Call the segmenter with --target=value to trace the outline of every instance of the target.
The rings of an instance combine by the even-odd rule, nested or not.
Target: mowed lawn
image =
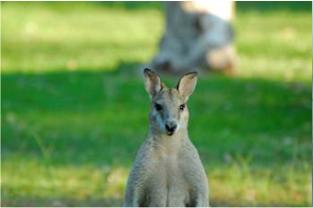
[[[126,180],[135,155],[147,132],[148,124],[149,98],[144,89],[142,77],[139,72],[140,65],[149,61],[154,54],[163,31],[164,13],[161,3],[21,3],[7,2],[1,4],[1,33],[2,125],[1,172],[2,206],[118,206],[122,204]],[[286,206],[310,206],[312,202],[311,177],[311,77],[312,35],[311,8],[310,3],[248,3],[242,2],[237,5],[235,24],[238,59],[237,74],[232,77],[215,74],[202,74],[196,90],[189,103],[190,115],[190,137],[198,149],[208,174],[211,206],[273,205]],[[178,78],[164,77],[168,84],[174,86]]]

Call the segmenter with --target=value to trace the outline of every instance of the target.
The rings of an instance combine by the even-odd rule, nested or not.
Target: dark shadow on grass
[[[37,141],[42,140],[43,145],[50,151],[49,162],[52,165],[78,164],[109,165],[115,164],[129,166],[133,159],[136,151],[144,139],[147,132],[148,124],[149,99],[144,89],[142,78],[137,69],[138,63],[123,63],[110,72],[100,71],[75,71],[35,74],[2,74],[2,99],[2,122],[3,126],[2,137],[3,158],[11,154],[23,155],[24,158],[32,158],[41,161],[43,153]],[[190,124],[190,133],[205,160],[221,161],[225,153],[249,156],[252,150],[256,150],[258,141],[266,147],[265,141],[270,138],[297,137],[301,144],[306,143],[310,135],[306,135],[311,122],[310,116],[311,106],[310,99],[311,89],[309,84],[297,83],[287,83],[254,78],[249,79],[233,78],[216,75],[206,75],[201,77],[195,93],[190,102],[191,119]],[[274,150],[280,141],[270,141],[278,160],[287,162],[292,158],[292,153],[283,149]],[[267,161],[274,154],[261,151],[255,156],[261,161]],[[173,87],[177,80],[172,77],[166,79]],[[221,144],[228,137],[234,139]],[[300,156],[307,158],[307,151]],[[208,139],[207,131],[210,135]]]
[[[254,1],[239,2],[240,1],[236,2],[236,10],[239,12],[270,12],[282,10],[285,11],[311,12],[312,10],[312,6],[311,2],[300,1],[296,1],[274,2],[275,1],[269,2],[262,1],[258,2]]]

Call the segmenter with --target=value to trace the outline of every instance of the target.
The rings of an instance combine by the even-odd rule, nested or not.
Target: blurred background
[[[166,13],[164,2],[67,2],[1,2],[1,31],[2,127],[1,168],[2,206],[118,206],[122,204],[126,180],[137,150],[145,138],[148,127],[149,98],[144,89],[143,81],[138,69],[152,60],[159,51],[159,43],[165,31]],[[225,73],[201,73],[197,88],[189,103],[191,117],[189,131],[192,141],[198,149],[208,174],[211,206],[310,206],[312,202],[311,175],[311,119],[312,35],[311,2],[235,2],[235,14],[231,24],[235,32],[233,45],[237,52],[235,72],[231,77]],[[171,87],[176,84],[177,76],[162,76]]]

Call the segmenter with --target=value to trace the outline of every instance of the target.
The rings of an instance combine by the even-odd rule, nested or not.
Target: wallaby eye
[[[179,106],[179,108],[182,112],[185,108],[185,104],[183,104]]]
[[[157,111],[161,111],[162,110],[162,106],[159,104],[155,104],[155,108]]]

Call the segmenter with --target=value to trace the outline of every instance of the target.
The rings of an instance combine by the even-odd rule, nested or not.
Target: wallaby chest
[[[155,145],[155,147],[153,153],[153,169],[155,169],[155,173],[158,173],[166,177],[168,180],[173,177],[181,177],[181,164],[180,149],[181,143],[178,138],[174,138],[173,140],[160,142],[160,144]]]
[[[148,189],[149,193],[153,194],[153,198],[157,201],[152,200],[151,203],[155,206],[175,206],[179,205],[184,206],[188,200],[189,196],[188,189],[188,185],[184,177],[182,167],[183,169],[180,153],[177,149],[175,150],[168,147],[165,147],[158,149],[154,152],[149,179],[150,180]],[[156,200],[161,199],[163,200]],[[162,203],[164,204],[157,204]]]

